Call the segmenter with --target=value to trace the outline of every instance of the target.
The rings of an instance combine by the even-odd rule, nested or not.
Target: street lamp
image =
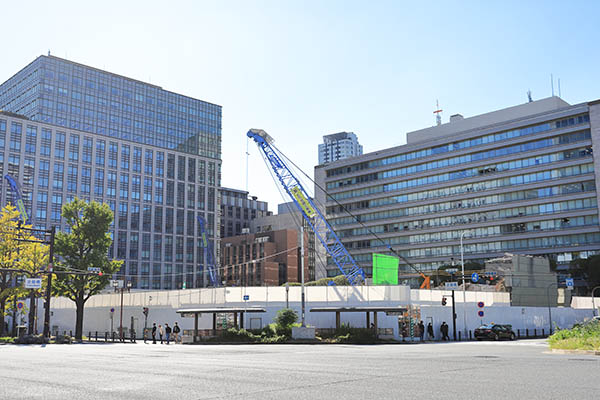
[[[594,299],[594,294],[595,290],[600,288],[600,286],[597,286],[593,288],[591,293],[592,297],[593,315],[594,316],[596,316],[596,309]]]
[[[123,332],[123,298],[124,292],[126,289],[128,293],[129,292],[132,286],[132,285],[131,281],[127,281],[126,288],[124,287],[119,288],[119,281],[115,280],[114,282],[113,280],[113,287],[115,288],[115,292],[119,291],[120,289],[121,297],[120,317],[119,336],[121,341],[124,341]]]
[[[463,285],[463,314],[464,330],[465,340],[468,336],[467,326],[466,319],[466,283],[465,279],[464,258],[463,237],[469,232],[465,230],[461,232],[460,239],[461,262],[462,271]]]

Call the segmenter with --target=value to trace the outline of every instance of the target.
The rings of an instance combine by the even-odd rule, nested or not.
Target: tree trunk
[[[78,299],[76,302],[76,319],[75,336],[76,340],[82,340],[84,309],[85,301],[82,300],[84,299]]]
[[[30,294],[29,311],[28,333],[31,336],[34,332],[34,325],[36,310],[36,302],[35,291],[33,290],[32,289]]]
[[[4,298],[4,299],[0,301],[0,337],[6,336],[5,323],[5,316],[4,312],[6,303],[6,298]]]

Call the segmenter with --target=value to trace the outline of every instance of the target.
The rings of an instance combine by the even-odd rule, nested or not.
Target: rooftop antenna
[[[441,112],[444,110],[440,109],[438,100],[436,98],[436,110],[432,113],[436,114],[436,125],[441,125]]]
[[[561,97],[561,91],[560,78],[558,78],[558,97]]]
[[[527,93],[528,98],[528,102],[533,102],[532,98],[532,94],[531,90],[528,90]]]
[[[553,74],[551,74],[551,87],[552,97],[554,97],[554,89],[553,78]]]
[[[50,56],[51,55],[50,48],[48,51],[48,56]]]

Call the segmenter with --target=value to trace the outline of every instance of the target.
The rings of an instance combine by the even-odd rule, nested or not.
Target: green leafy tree
[[[85,304],[90,297],[100,292],[109,282],[110,276],[119,270],[123,261],[108,260],[108,250],[112,242],[108,229],[113,221],[113,214],[108,205],[95,202],[87,203],[82,200],[75,198],[72,202],[65,204],[62,209],[62,216],[69,228],[69,232],[57,232],[55,240],[55,253],[59,261],[55,266],[56,272],[73,272],[71,273],[58,273],[53,281],[53,294],[66,297],[76,303],[76,317],[75,336],[80,341],[82,337],[84,309]],[[87,273],[89,267],[100,267],[101,275]]]
[[[597,286],[600,286],[600,255],[596,255],[583,259],[576,259],[571,262],[569,271],[574,278],[579,278],[584,280],[587,282],[588,290],[591,292],[592,289]]]

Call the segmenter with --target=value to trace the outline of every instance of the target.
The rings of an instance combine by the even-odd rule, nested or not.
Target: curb
[[[578,354],[593,355],[600,356],[600,351],[592,350],[577,350],[557,349],[551,349],[552,354],[553,353],[560,354]]]

